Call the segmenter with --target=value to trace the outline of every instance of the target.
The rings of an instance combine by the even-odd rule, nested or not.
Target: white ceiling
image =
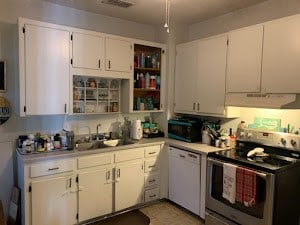
[[[115,17],[140,23],[151,24],[164,24],[165,16],[165,0],[124,0],[135,4],[128,8],[122,8],[101,3],[102,0],[42,0],[57,4],[70,7],[95,13]],[[191,24],[199,22],[218,16],[240,9],[248,7],[265,1],[267,0],[171,0],[170,19],[174,21],[187,24]]]

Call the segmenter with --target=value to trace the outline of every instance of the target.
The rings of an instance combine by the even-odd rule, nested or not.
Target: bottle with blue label
[[[141,61],[140,66],[143,68],[145,68],[145,63],[146,59],[145,54],[143,51],[141,54]]]
[[[161,82],[160,77],[159,75],[157,76],[156,77],[156,89],[159,90],[160,90],[160,80]]]

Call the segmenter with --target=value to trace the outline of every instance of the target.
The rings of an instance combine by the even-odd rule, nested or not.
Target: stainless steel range
[[[210,225],[224,225],[228,224],[233,225],[237,224],[246,225],[300,225],[300,135],[256,130],[252,129],[239,129],[237,133],[237,146],[233,149],[208,154],[207,175],[206,218],[205,224]]]

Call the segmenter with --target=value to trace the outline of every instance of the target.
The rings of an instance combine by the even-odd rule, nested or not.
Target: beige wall
[[[300,13],[300,0],[269,0],[257,5],[244,9],[239,10],[222,16],[199,23],[193,24],[189,26],[189,40],[195,40],[200,38],[214,35],[219,34],[243,27],[260,23],[279,18],[291,15]]]

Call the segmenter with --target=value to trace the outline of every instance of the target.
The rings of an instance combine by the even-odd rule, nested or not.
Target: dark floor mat
[[[150,224],[150,220],[149,217],[148,217],[140,211],[138,210],[134,210],[132,211],[131,211],[106,219],[91,223],[91,224],[88,225],[148,225]]]

